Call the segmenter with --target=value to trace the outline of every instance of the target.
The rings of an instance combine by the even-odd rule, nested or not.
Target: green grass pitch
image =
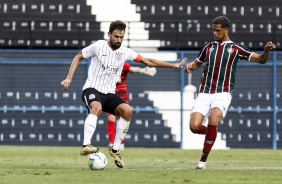
[[[63,184],[112,184],[152,184],[157,183],[164,184],[185,183],[194,184],[198,183],[215,184],[246,184],[261,184],[282,183],[282,150],[263,150],[259,149],[233,150],[213,150],[209,157],[206,170],[194,170],[201,153],[200,150],[163,149],[151,148],[127,148],[121,152],[125,162],[125,168],[121,169],[116,167],[106,148],[101,148],[101,150],[108,158],[108,165],[104,170],[98,171],[90,170],[87,164],[87,156],[79,156],[80,147],[58,147],[36,146],[0,146],[0,184]]]

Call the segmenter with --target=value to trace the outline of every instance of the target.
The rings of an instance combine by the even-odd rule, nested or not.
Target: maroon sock
[[[208,125],[207,130],[206,136],[205,138],[203,151],[200,161],[205,162],[206,162],[208,156],[213,146],[216,139],[217,133],[217,126],[212,125]]]
[[[198,134],[206,134],[207,132],[207,127],[203,125],[202,124],[200,128],[197,133]]]

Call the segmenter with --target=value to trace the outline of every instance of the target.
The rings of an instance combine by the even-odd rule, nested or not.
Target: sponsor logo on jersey
[[[117,74],[117,73],[119,69],[119,67],[111,65],[105,65],[107,66],[103,65],[102,66],[103,70],[104,70],[108,73]]]

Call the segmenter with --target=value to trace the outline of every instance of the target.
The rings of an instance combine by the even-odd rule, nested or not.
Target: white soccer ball
[[[95,170],[101,170],[105,168],[107,164],[107,157],[101,152],[95,152],[97,153],[93,153],[89,155],[88,160],[88,164],[90,168],[90,169]]]

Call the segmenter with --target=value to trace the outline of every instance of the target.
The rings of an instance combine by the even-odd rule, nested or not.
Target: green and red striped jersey
[[[197,60],[202,63],[206,63],[202,77],[201,82],[199,89],[199,93],[214,93],[227,92],[231,93],[234,87],[235,83],[236,68],[238,61],[243,59],[250,60],[252,52],[244,46],[235,43],[231,41],[226,41],[222,43],[215,41],[209,43],[203,47],[203,49],[199,52]]]

